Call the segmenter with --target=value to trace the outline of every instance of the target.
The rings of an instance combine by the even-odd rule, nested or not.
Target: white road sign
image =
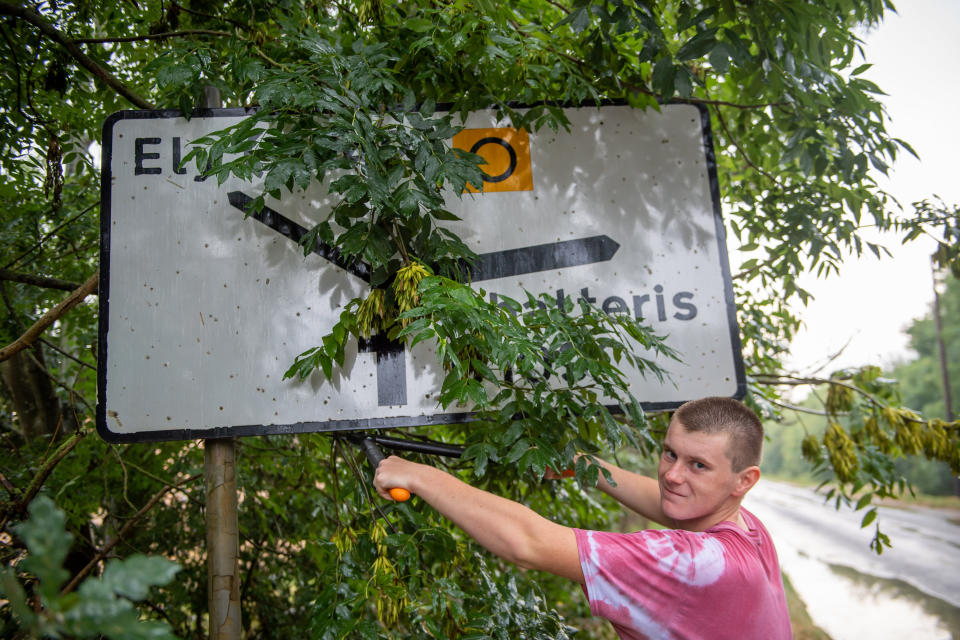
[[[444,410],[435,400],[442,377],[429,344],[421,343],[410,350],[373,341],[348,349],[345,366],[327,381],[318,373],[304,381],[282,379],[296,355],[317,344],[336,322],[343,305],[369,288],[363,267],[344,267],[322,249],[304,257],[295,240],[324,216],[331,203],[322,184],[268,203],[262,214],[245,219],[243,205],[259,193],[259,185],[231,179],[221,186],[202,178],[193,166],[177,169],[192,140],[245,118],[244,110],[207,110],[187,121],[171,111],[126,111],[112,115],[104,125],[101,239],[100,352],[97,427],[103,438],[116,442],[322,431],[454,422],[469,419],[469,408]],[[706,111],[689,105],[665,106],[659,114],[611,104],[600,108],[568,109],[572,132],[517,132],[494,120],[492,113],[473,113],[452,143],[486,157],[484,193],[448,197],[449,208],[464,220],[451,226],[480,256],[473,280],[494,302],[504,295],[523,300],[525,290],[558,300],[585,297],[608,313],[628,313],[653,326],[684,359],[659,362],[671,375],[664,383],[634,374],[630,389],[648,410],[672,408],[687,400],[708,395],[743,397],[745,383]]]

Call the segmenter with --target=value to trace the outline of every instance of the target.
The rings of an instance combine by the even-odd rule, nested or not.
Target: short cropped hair
[[[674,418],[689,432],[720,433],[730,434],[729,445],[726,453],[731,462],[732,470],[737,473],[750,466],[758,466],[761,460],[763,437],[763,426],[757,415],[746,405],[734,399],[725,397],[706,397],[683,404],[674,414]]]

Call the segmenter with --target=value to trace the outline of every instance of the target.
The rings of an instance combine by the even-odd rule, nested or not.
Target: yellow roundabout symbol
[[[453,147],[480,155],[486,162],[479,167],[484,172],[483,192],[528,191],[533,190],[529,136],[526,130],[502,127],[491,128],[465,129],[453,137]],[[481,191],[468,183],[466,190],[472,192]]]

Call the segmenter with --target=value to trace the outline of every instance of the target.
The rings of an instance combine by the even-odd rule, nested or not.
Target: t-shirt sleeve
[[[700,533],[675,530],[649,530],[626,534],[581,530],[576,532],[580,562],[585,580],[585,588],[593,615],[606,618],[616,625],[638,630],[650,638],[664,637],[673,620],[690,602],[690,592],[714,585],[724,572],[725,558],[723,546],[714,538]]]

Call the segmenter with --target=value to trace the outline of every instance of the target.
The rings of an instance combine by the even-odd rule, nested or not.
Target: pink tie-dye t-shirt
[[[723,522],[704,532],[691,532],[680,530],[648,530],[627,534],[575,530],[587,594],[593,615],[609,619],[623,640],[790,640],[792,634],[777,556],[769,533],[755,516],[741,508],[748,532],[730,522]]]

